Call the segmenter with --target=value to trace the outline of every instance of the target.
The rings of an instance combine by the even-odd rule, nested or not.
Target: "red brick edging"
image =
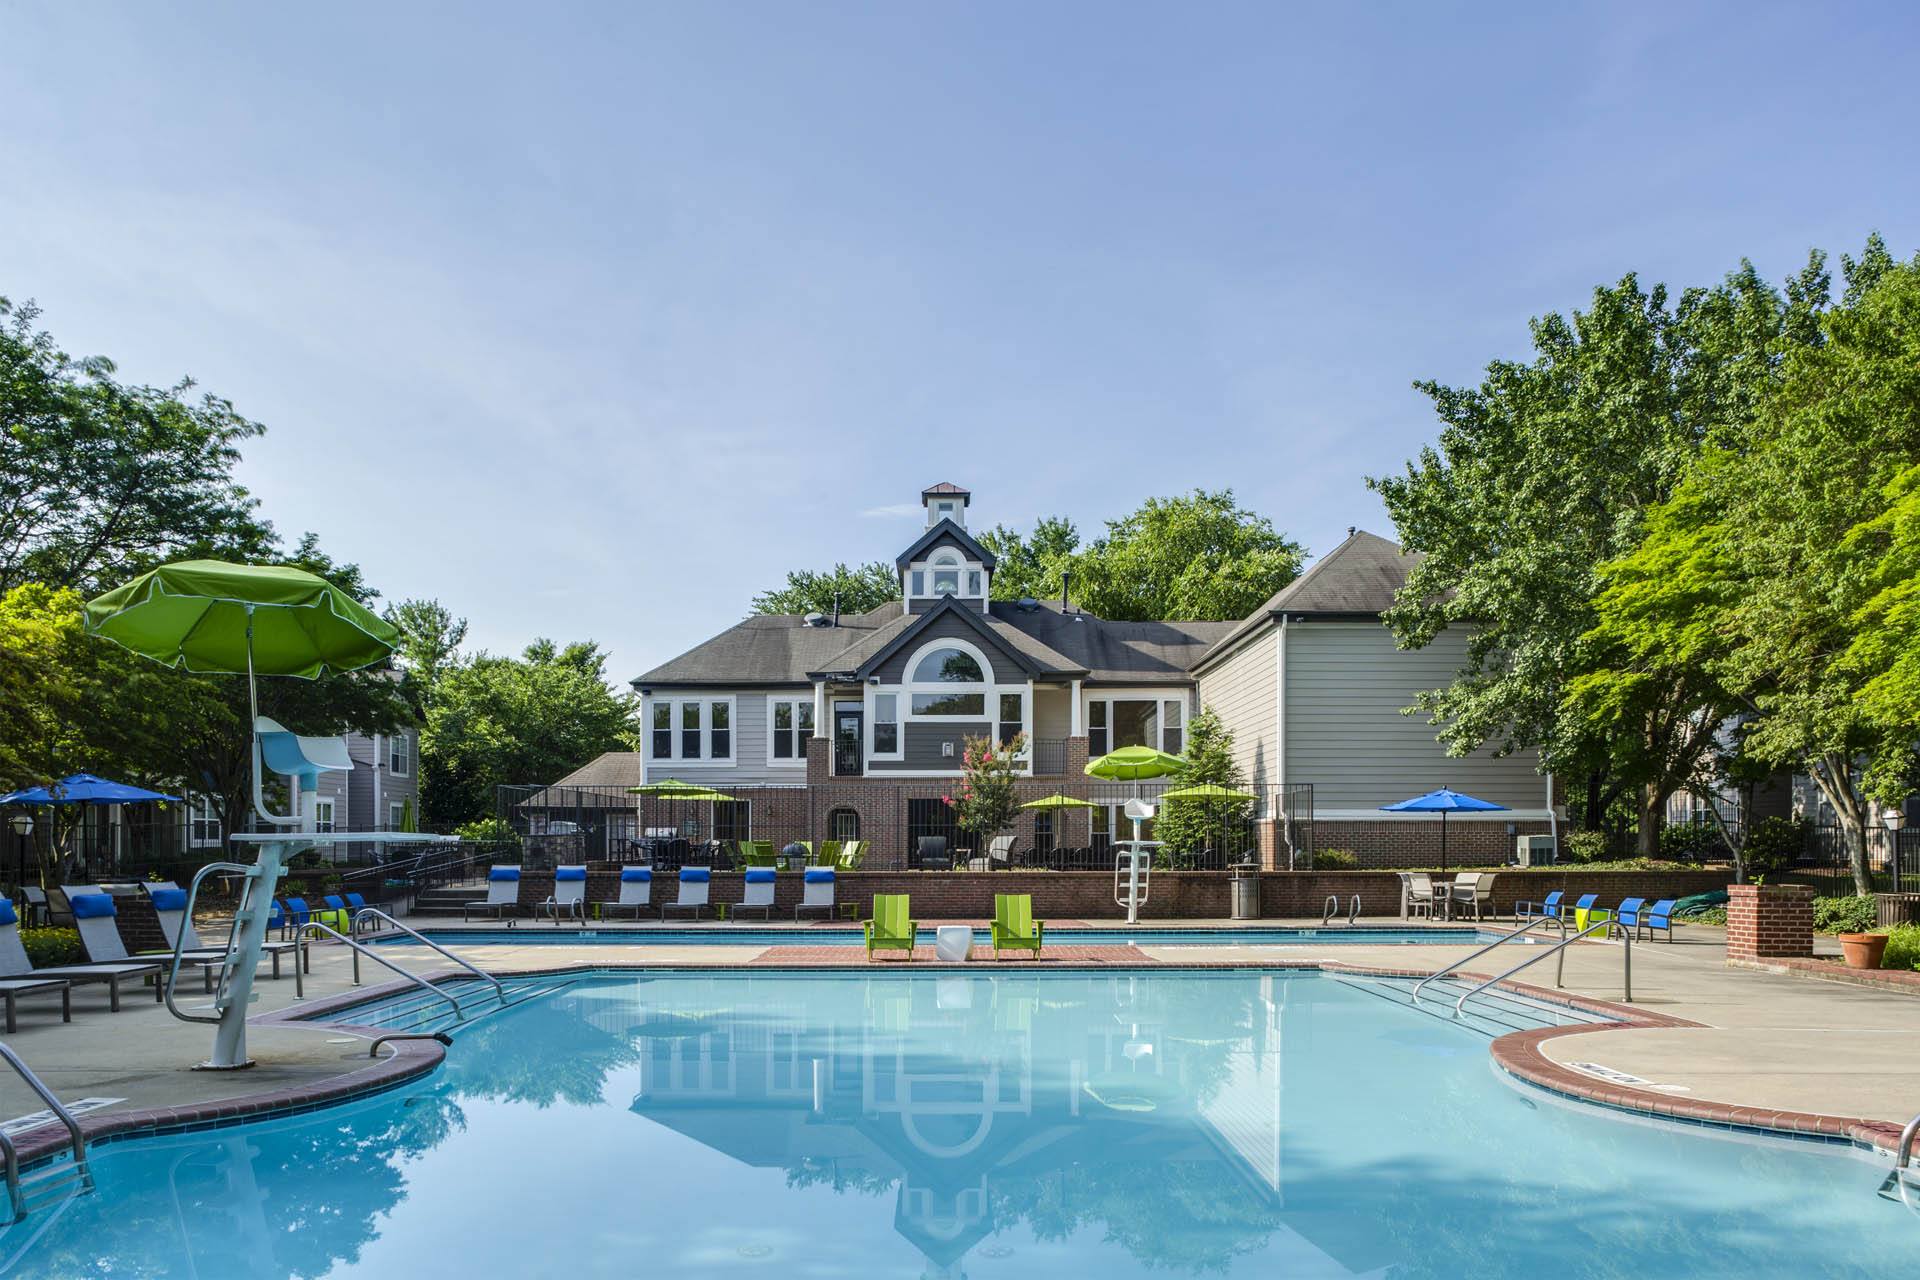
[[[1920,995],[1920,971],[1889,969],[1853,969],[1840,962],[1819,958],[1791,956],[1770,956],[1750,959],[1730,956],[1727,960],[1728,966],[1763,972],[1820,979]]]

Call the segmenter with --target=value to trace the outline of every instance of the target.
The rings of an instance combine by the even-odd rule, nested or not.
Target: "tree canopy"
[[[801,571],[788,572],[784,586],[754,596],[751,605],[753,613],[802,615],[812,611],[831,616],[837,604],[843,614],[864,613],[899,598],[899,586],[894,566],[876,561],[852,567],[840,562],[827,572]]]

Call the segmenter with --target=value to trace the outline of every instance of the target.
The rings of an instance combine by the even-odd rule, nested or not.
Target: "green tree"
[[[533,642],[518,659],[482,654],[445,672],[438,684],[422,736],[422,804],[427,821],[434,826],[458,825],[494,815],[497,786],[550,782],[610,750],[634,749],[634,695],[614,693],[605,680],[606,655],[592,641],[559,646],[545,639]]]
[[[1645,291],[1633,275],[1595,291],[1588,311],[1533,321],[1531,361],[1495,361],[1477,388],[1416,383],[1433,401],[1443,425],[1437,445],[1423,450],[1402,475],[1368,479],[1381,495],[1407,549],[1421,555],[1388,620],[1403,647],[1421,647],[1452,625],[1470,628],[1466,663],[1454,680],[1416,700],[1452,754],[1538,748],[1545,769],[1586,783],[1586,818],[1593,823],[1648,761],[1686,754],[1651,738],[1627,745],[1568,698],[1570,681],[1607,658],[1593,603],[1603,587],[1602,567],[1630,554],[1640,543],[1644,512],[1669,497],[1706,442],[1742,449],[1757,408],[1771,393],[1783,355],[1819,341],[1818,315],[1829,303],[1825,259],[1817,255],[1778,292],[1746,264],[1713,289],[1689,289],[1673,302],[1664,286]],[[1644,721],[1643,733],[1690,733],[1685,708],[1675,703]]]
[[[1251,805],[1244,801],[1210,800],[1176,800],[1165,802],[1158,815],[1153,833],[1176,859],[1188,859],[1216,842],[1231,841],[1233,832],[1243,828],[1251,813]],[[1246,781],[1233,756],[1233,735],[1214,709],[1206,706],[1188,723],[1182,767],[1169,779],[1174,788],[1209,784],[1233,790],[1243,790]]]
[[[893,565],[877,561],[853,567],[840,562],[827,572],[789,571],[784,586],[755,596],[751,602],[752,613],[802,615],[812,611],[832,616],[837,594],[839,610],[844,614],[863,613],[900,598],[898,578]]]
[[[1894,742],[1920,740],[1920,464],[1903,471],[1885,487],[1886,509],[1848,534],[1848,548],[1868,562],[1863,585],[1873,593],[1855,615],[1855,630],[1840,664],[1845,673],[1860,682],[1855,699],[1862,716],[1886,739]],[[1884,804],[1899,805],[1914,788],[1914,781],[1902,776],[1900,752],[1881,752],[1866,778],[1868,790]]]
[[[1277,532],[1269,520],[1237,505],[1230,490],[1149,499],[1131,515],[1107,523],[1105,534],[1072,557],[1073,597],[1094,616],[1117,620],[1241,619],[1298,576],[1305,556],[1301,545]]]
[[[468,631],[467,619],[455,617],[450,610],[436,600],[409,599],[389,608],[384,618],[399,630],[401,638],[394,652],[399,664],[413,682],[422,707],[430,704],[441,677],[459,661],[459,651]]]
[[[271,528],[257,519],[254,500],[232,478],[241,443],[264,429],[238,414],[229,402],[210,393],[190,400],[191,380],[164,389],[120,383],[108,358],[71,358],[34,325],[39,313],[31,302],[17,306],[0,297],[0,519],[0,591],[33,580],[90,594],[164,560],[221,552],[232,558],[259,558],[271,541]]]
[[[990,585],[993,599],[1052,598],[1060,595],[1062,571],[1070,569],[1081,540],[1072,520],[1062,517],[1046,517],[1038,521],[1030,537],[1004,525],[996,525],[979,536],[980,543],[995,555],[996,565]]]
[[[1017,759],[1027,746],[1025,734],[1017,734],[1010,742],[996,743],[990,738],[968,738],[962,746],[963,774],[955,795],[945,799],[954,812],[959,826],[973,835],[980,851],[984,852],[986,842],[1012,824],[1017,808],[1015,769]]]

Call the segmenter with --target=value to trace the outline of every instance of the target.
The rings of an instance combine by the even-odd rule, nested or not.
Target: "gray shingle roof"
[[[1305,573],[1277,592],[1244,622],[1232,626],[1199,663],[1203,664],[1232,648],[1241,638],[1282,614],[1294,617],[1318,616],[1357,617],[1379,616],[1392,606],[1396,594],[1419,559],[1419,554],[1404,552],[1397,542],[1357,529],[1339,545],[1315,562]]]
[[[898,602],[889,603],[864,614],[843,616],[838,627],[807,627],[801,617],[793,615],[754,615],[632,681],[637,688],[658,685],[806,685],[809,671],[839,669],[837,656],[884,627],[903,625],[905,620]]]
[[[950,539],[959,545],[971,558],[980,561],[989,571],[995,567],[997,560],[991,552],[951,519],[942,519],[928,529],[911,545],[896,558],[896,567],[903,570],[910,561],[917,559],[942,539]]]
[[[1037,602],[1038,607],[1028,612],[1011,601],[993,601],[990,608],[995,622],[1021,633],[1085,671],[1089,681],[1112,683],[1147,683],[1185,680],[1193,663],[1238,624],[1231,621],[1187,621],[1147,622],[1103,620],[1081,613],[1062,613],[1057,603]]]

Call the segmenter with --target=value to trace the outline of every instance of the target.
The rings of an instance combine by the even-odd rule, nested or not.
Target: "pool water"
[[[686,928],[667,926],[613,929],[531,923],[511,928],[425,930],[422,935],[442,945],[745,945],[865,946],[861,928],[795,927],[776,928],[723,924]],[[1049,927],[1045,939],[1053,944],[1178,946],[1351,944],[1368,945],[1487,943],[1506,933],[1418,926],[1173,928],[1146,926]],[[377,939],[391,945],[418,945],[412,937],[395,932]],[[934,928],[918,929],[917,940],[930,948],[936,940]],[[973,938],[978,945],[991,945],[990,930],[976,927]]]
[[[1490,1067],[1485,1036],[1324,973],[1115,972],[999,975],[669,973],[588,978],[469,1026],[430,1079],[353,1105],[262,1123],[98,1147],[98,1190],[0,1235],[9,1277],[131,1276],[237,1280],[325,1277],[1089,1277],[1156,1275],[1499,1277],[1912,1275],[1920,1218],[1874,1195],[1885,1168],[1839,1148],[1652,1123],[1562,1102],[1510,1082]]]

